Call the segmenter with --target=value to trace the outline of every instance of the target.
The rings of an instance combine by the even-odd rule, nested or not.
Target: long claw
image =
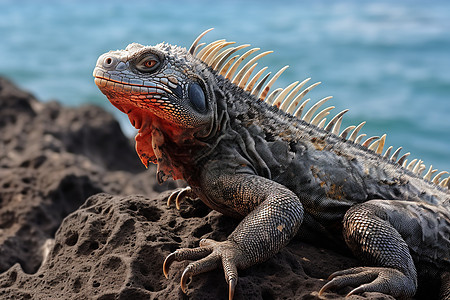
[[[335,282],[331,281],[330,281],[324,285],[320,290],[318,294],[319,296],[323,296],[321,295],[328,290],[333,288],[336,287]]]
[[[170,207],[170,205],[173,201],[175,197],[175,201],[176,207],[179,211],[180,209],[180,203],[183,198],[192,194],[193,193],[191,187],[188,186],[180,190],[177,190],[172,193],[171,194],[168,198],[167,202],[167,206]]]
[[[229,281],[229,300],[232,300],[234,296],[235,288],[237,284],[237,278],[231,278]]]
[[[187,283],[188,279],[190,279],[192,275],[192,272],[191,267],[190,269],[189,266],[183,271],[180,282],[181,288],[184,294],[187,290]]]
[[[170,207],[171,202],[172,202],[174,197],[176,197],[177,193],[178,192],[173,192],[173,194],[172,192],[168,198],[167,203],[167,207]]]
[[[359,287],[358,287],[350,291],[346,296],[346,298],[351,296],[357,294],[365,292],[365,289],[361,286]]]
[[[190,187],[186,187],[186,188],[180,191],[177,196],[175,200],[176,207],[179,211],[180,209],[180,203],[186,193],[191,192],[191,188]]]
[[[163,264],[163,272],[166,279],[168,279],[168,274],[171,264],[176,260],[175,256],[176,256],[175,252],[170,254],[166,257],[166,258]]]

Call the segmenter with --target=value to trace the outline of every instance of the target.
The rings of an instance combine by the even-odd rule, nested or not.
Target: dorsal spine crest
[[[188,51],[215,71],[226,78],[237,87],[249,93],[255,97],[255,101],[260,100],[292,116],[302,120],[350,142],[357,144],[380,155],[380,157],[395,162],[406,170],[420,176],[426,167],[422,160],[414,159],[408,163],[409,152],[403,155],[397,160],[402,147],[398,148],[390,158],[392,146],[388,147],[384,155],[382,155],[387,135],[369,137],[363,143],[362,141],[366,134],[358,134],[365,121],[356,126],[348,126],[340,134],[340,128],[343,116],[348,110],[344,110],[336,115],[326,124],[326,118],[335,107],[331,106],[324,109],[315,114],[320,106],[333,97],[330,96],[322,99],[316,103],[302,116],[303,110],[310,99],[301,102],[304,96],[321,82],[314,83],[301,91],[301,89],[310,78],[303,80],[300,84],[296,81],[285,88],[277,88],[269,94],[270,90],[276,81],[289,66],[282,67],[269,81],[270,71],[258,81],[267,69],[267,67],[261,68],[251,80],[250,77],[257,65],[256,61],[274,51],[263,52],[250,59],[239,69],[240,65],[253,54],[261,49],[253,48],[240,55],[235,53],[250,46],[249,44],[231,47],[236,42],[228,42],[224,39],[217,40],[208,44],[198,42],[214,28],[211,28],[200,34],[195,40]],[[431,176],[438,171],[430,166],[423,179],[445,188],[450,188],[450,177],[440,180],[443,175],[450,174],[446,171],[441,171],[431,179]]]

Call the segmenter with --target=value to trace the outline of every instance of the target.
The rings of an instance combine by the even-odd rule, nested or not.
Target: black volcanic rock
[[[25,274],[17,264],[0,277],[0,297],[13,298],[28,294],[38,299],[187,299],[227,299],[227,287],[221,270],[194,277],[189,287],[187,296],[183,296],[179,286],[180,275],[187,262],[173,263],[167,280],[162,274],[162,266],[165,256],[180,247],[193,247],[197,245],[200,238],[207,237],[222,241],[234,228],[239,221],[229,219],[214,211],[210,211],[197,199],[183,205],[183,213],[178,212],[175,208],[167,209],[166,200],[169,193],[165,192],[154,199],[138,195],[124,196],[114,196],[107,194],[98,194],[89,198],[80,208],[65,218],[57,232],[46,261],[35,274]],[[293,299],[305,298],[314,299],[324,280],[312,277],[310,273],[323,278],[331,269],[337,270],[354,262],[351,258],[340,257],[336,261],[336,255],[294,240],[291,246],[283,250],[269,261],[240,272],[239,287],[236,292],[235,299]]]
[[[0,214],[0,272],[7,270],[15,263],[19,262],[26,273],[35,273],[42,260],[42,246],[48,238],[52,238],[65,216],[79,207],[91,195],[101,192],[120,193],[153,192],[153,185],[134,182],[137,178],[142,180],[154,176],[153,172],[145,172],[139,161],[131,143],[122,133],[116,120],[102,109],[94,106],[86,106],[78,108],[66,108],[55,102],[41,103],[31,95],[19,89],[5,79],[0,78]],[[138,184],[139,188],[135,190],[133,184]],[[147,185],[147,190],[141,189]]]

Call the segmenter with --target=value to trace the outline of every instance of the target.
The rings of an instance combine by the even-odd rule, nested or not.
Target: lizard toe
[[[186,294],[187,288],[187,280],[198,274],[210,271],[216,269],[220,266],[220,257],[216,255],[211,254],[206,257],[194,262],[190,263],[184,270],[181,277],[180,283],[182,291]]]
[[[326,291],[330,289],[341,289],[349,286],[356,287],[346,295],[349,296],[366,292],[378,292],[391,295],[395,297],[410,297],[414,294],[415,288],[415,283],[401,272],[395,269],[380,267],[358,267],[336,272],[330,275],[328,283],[323,286],[319,293],[320,296]]]
[[[165,260],[163,264],[163,272],[166,278],[168,278],[168,274],[171,264],[176,261],[193,260],[197,260],[203,258],[207,256],[212,252],[212,248],[201,247],[197,247],[199,248],[192,248],[194,249],[186,248],[178,249],[174,252],[168,255]]]
[[[174,261],[195,260],[195,261],[188,264],[181,276],[180,285],[183,292],[186,293],[189,279],[198,274],[210,271],[219,268],[221,264],[225,274],[225,278],[228,284],[228,295],[229,299],[233,299],[238,279],[238,267],[241,261],[246,259],[245,258],[233,242],[229,241],[218,242],[210,239],[204,239],[200,241],[200,247],[189,249],[186,248],[177,250],[166,257],[163,266],[163,272],[167,279],[168,277],[169,268]]]

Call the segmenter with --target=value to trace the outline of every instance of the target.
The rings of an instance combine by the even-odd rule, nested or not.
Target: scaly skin
[[[165,276],[174,261],[195,260],[185,268],[181,278],[181,286],[184,292],[189,277],[218,268],[222,264],[229,287],[229,299],[233,298],[238,278],[238,269],[245,268],[268,259],[284,247],[299,230],[316,230],[316,235],[332,236],[346,244],[367,266],[334,273],[319,295],[331,288],[355,287],[349,294],[375,291],[401,298],[414,296],[417,288],[417,272],[442,274],[443,288],[442,295],[448,295],[450,263],[450,194],[447,187],[449,181],[440,180],[440,175],[431,180],[431,168],[423,180],[419,175],[424,167],[420,164],[402,167],[404,158],[391,160],[380,155],[384,142],[384,138],[371,147],[369,142],[361,145],[339,133],[334,123],[322,129],[267,104],[243,89],[241,82],[228,72],[227,79],[220,75],[217,64],[223,52],[213,51],[217,45],[225,45],[220,41],[207,46],[194,57],[196,41],[190,50],[166,44],[159,44],[154,47],[131,44],[124,50],[105,53],[98,59],[94,74],[96,83],[112,104],[129,116],[131,122],[139,131],[136,137],[136,151],[146,167],[151,162],[158,164],[157,179],[162,181],[169,177],[186,180],[191,188],[174,195],[177,203],[187,194],[194,194],[210,207],[224,214],[243,219],[226,241],[201,240],[199,248],[177,250],[166,258],[163,268]],[[273,97],[274,106],[288,106]],[[262,89],[260,98],[264,99],[270,86]]]

